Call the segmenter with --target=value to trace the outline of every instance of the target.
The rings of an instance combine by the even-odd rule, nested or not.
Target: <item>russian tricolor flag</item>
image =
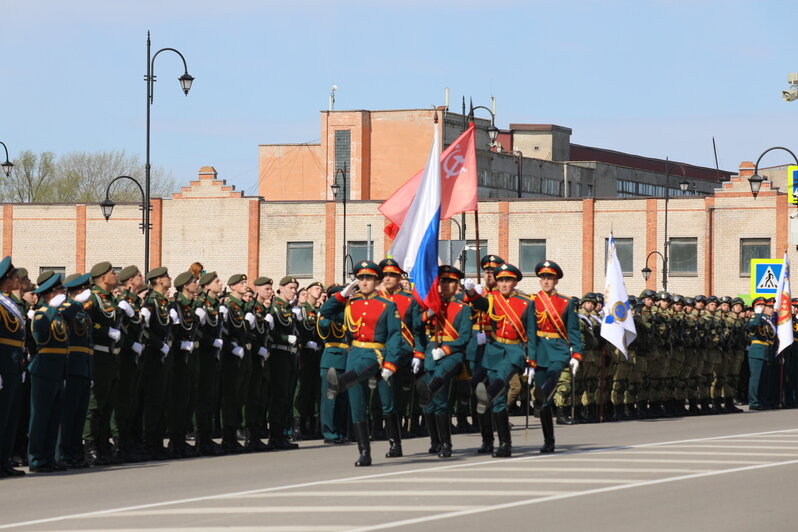
[[[436,123],[433,144],[424,170],[424,174],[405,218],[390,250],[390,254],[409,275],[414,285],[413,293],[415,298],[423,308],[439,312],[441,307],[441,302],[438,290],[438,244],[441,207],[441,176],[439,131]]]

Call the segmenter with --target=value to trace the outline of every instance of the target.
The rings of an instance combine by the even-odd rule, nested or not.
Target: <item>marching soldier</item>
[[[27,465],[28,433],[30,414],[30,380],[27,368],[27,363],[35,352],[36,344],[30,331],[29,323],[34,313],[34,309],[37,305],[38,296],[32,292],[35,287],[29,276],[27,269],[19,268],[16,273],[19,280],[18,289],[10,291],[10,297],[20,309],[27,322],[21,367],[22,365],[21,386],[17,396],[21,406],[18,410],[18,421],[14,446],[11,452],[11,463],[15,465]]]
[[[320,364],[321,387],[320,412],[320,425],[325,444],[342,444],[348,442],[346,435],[348,402],[346,394],[339,394],[332,398],[328,397],[328,388],[327,373],[331,368],[337,373],[339,380],[345,369],[349,346],[347,342],[344,312],[344,308],[340,308],[335,312],[325,316],[320,314],[317,324],[318,332],[324,344],[324,348]],[[336,293],[342,290],[341,286],[334,285],[327,288],[328,300]]]
[[[369,390],[367,381],[380,375],[386,382],[395,372],[398,359],[402,350],[401,321],[395,304],[379,296],[377,286],[381,273],[378,265],[370,261],[362,261],[355,268],[356,280],[329,299],[321,309],[321,315],[332,320],[342,309],[345,313],[346,327],[351,335],[351,348],[347,358],[346,371],[339,377],[335,368],[328,368],[328,398],[333,398],[339,393],[348,390],[353,424],[360,455],[354,466],[371,466],[371,457],[367,413]]]
[[[11,458],[18,426],[18,418],[22,405],[22,372],[25,361],[24,348],[26,333],[26,313],[12,298],[12,292],[19,288],[20,282],[17,269],[13,266],[10,256],[5,256],[0,263],[0,317],[2,321],[0,328],[0,478],[10,476],[23,476],[24,472],[11,466]]]
[[[471,307],[455,298],[460,280],[464,277],[461,271],[451,266],[443,265],[438,268],[439,285],[442,307],[439,313],[428,311],[422,314],[417,304],[413,306],[415,316],[413,320],[415,327],[415,353],[412,361],[413,371],[418,372],[423,365],[425,373],[423,380],[419,379],[416,384],[421,406],[426,414],[432,446],[431,450],[438,449],[438,456],[442,458],[452,457],[451,429],[451,415],[449,411],[449,393],[452,379],[461,371],[466,348],[470,338],[472,325],[471,316]]]

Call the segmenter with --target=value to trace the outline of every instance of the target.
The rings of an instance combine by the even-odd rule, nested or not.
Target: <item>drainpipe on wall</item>
[[[569,168],[568,163],[564,163],[563,166],[563,179],[564,183],[563,192],[563,197],[566,198],[569,196],[568,185],[568,176]]]

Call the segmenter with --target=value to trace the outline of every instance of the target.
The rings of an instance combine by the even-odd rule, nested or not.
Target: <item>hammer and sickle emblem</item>
[[[458,153],[461,149],[461,145],[457,144],[449,155],[443,162],[442,168],[445,173],[445,177],[447,180],[452,177],[457,175],[465,170],[464,163],[465,165],[465,159]]]

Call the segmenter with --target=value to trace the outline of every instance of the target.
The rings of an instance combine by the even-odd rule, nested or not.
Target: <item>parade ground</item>
[[[798,410],[776,410],[764,412],[557,427],[557,454],[544,456],[537,453],[541,438],[539,424],[533,419],[526,437],[523,417],[513,417],[513,458],[497,459],[474,454],[480,442],[478,434],[453,436],[454,456],[446,460],[427,454],[428,440],[420,438],[404,440],[405,458],[383,459],[387,442],[373,442],[374,466],[355,469],[356,445],[329,446],[318,442],[302,442],[300,450],[137,464],[46,475],[29,475],[23,479],[0,483],[4,495],[0,529],[110,531],[134,530],[231,531],[445,530],[469,531],[502,530],[668,531],[672,530],[733,531],[793,529],[796,511],[793,505],[798,469]]]

